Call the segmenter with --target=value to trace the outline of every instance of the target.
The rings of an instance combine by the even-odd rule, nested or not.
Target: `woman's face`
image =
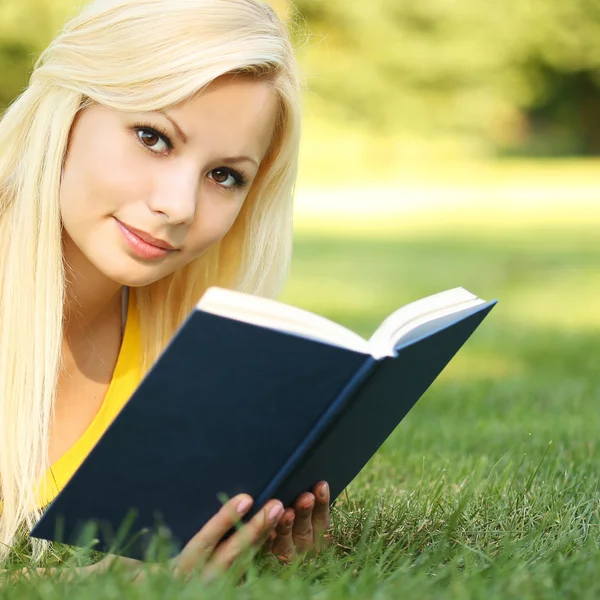
[[[276,95],[268,82],[228,77],[218,78],[193,99],[163,112],[129,113],[95,105],[82,111],[73,125],[61,184],[60,201],[66,247],[73,247],[84,259],[84,264],[120,284],[134,286],[147,285],[177,270],[197,257],[226,234],[236,219],[269,146],[273,133],[277,111]]]

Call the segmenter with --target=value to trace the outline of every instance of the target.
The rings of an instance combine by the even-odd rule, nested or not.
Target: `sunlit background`
[[[599,545],[600,390],[600,0],[272,0],[278,11],[290,23],[305,83],[305,124],[296,207],[296,242],[292,271],[282,299],[320,313],[368,337],[386,315],[406,302],[461,285],[485,299],[498,298],[499,305],[346,493],[340,505],[349,507],[338,533],[348,551],[353,549],[351,517],[373,503],[406,500],[403,513],[379,528],[377,540],[395,539],[401,553],[422,555],[445,529],[454,498],[470,481],[476,491],[466,529],[451,533],[483,561],[505,551],[505,579],[530,581],[541,563],[560,565],[594,534]],[[24,90],[34,58],[80,3],[72,0],[0,0],[0,109]],[[568,552],[553,560],[554,540],[571,539]],[[459,585],[475,574],[456,565]]]

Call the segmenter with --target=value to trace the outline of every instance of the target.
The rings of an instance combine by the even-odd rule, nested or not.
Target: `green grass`
[[[349,598],[478,598],[596,598],[600,596],[600,302],[600,231],[583,218],[580,226],[532,229],[501,228],[422,231],[407,237],[389,227],[385,235],[331,234],[306,227],[298,232],[293,272],[283,298],[336,320],[368,336],[384,316],[403,303],[460,284],[486,299],[499,298],[499,303],[483,325],[338,501],[334,509],[335,542],[325,554],[285,568],[270,560],[257,561],[241,585],[226,577],[207,589],[195,581],[185,584],[160,574],[136,587],[120,572],[65,583],[46,577],[3,588],[0,597],[23,598],[218,598],[344,599]]]

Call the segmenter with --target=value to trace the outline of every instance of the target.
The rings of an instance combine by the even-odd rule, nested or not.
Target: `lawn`
[[[428,227],[426,218],[396,227],[390,221],[335,229],[306,222],[298,228],[292,274],[282,297],[287,301],[314,310],[368,336],[388,313],[408,301],[460,284],[484,298],[500,301],[482,326],[337,502],[334,509],[335,541],[326,554],[286,568],[270,560],[258,561],[239,586],[226,577],[206,589],[198,582],[183,584],[160,574],[139,585],[131,585],[120,572],[65,583],[47,577],[2,589],[0,597],[25,598],[231,598],[341,599],[346,598],[487,598],[600,598],[600,284],[600,211],[580,218],[517,227],[514,220],[475,224]]]

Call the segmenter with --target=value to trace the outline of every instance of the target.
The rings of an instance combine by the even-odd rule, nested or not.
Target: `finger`
[[[287,509],[279,522],[276,531],[277,536],[275,539],[271,549],[272,553],[280,560],[285,563],[291,563],[296,557],[296,552],[292,535],[293,527],[295,519],[295,514],[293,509]]]
[[[325,482],[319,482],[314,489],[314,493],[316,500],[312,515],[313,536],[315,549],[318,553],[325,544],[325,535],[330,527],[330,493],[328,484]]]
[[[300,496],[294,505],[295,517],[292,533],[293,542],[297,552],[302,553],[310,551],[313,547],[313,537],[312,514],[315,502],[315,498],[312,493],[308,492]]]
[[[224,571],[231,567],[234,561],[243,555],[248,561],[255,555],[257,550],[263,545],[271,531],[274,531],[284,511],[281,502],[275,500],[268,503],[263,510],[259,511],[249,522],[216,548],[207,566],[206,575],[209,579],[216,574]]]
[[[277,537],[277,533],[275,531],[271,531],[262,547],[263,550],[268,553],[271,552],[274,542],[275,541]]]
[[[242,494],[235,497],[225,504],[221,508],[185,546],[181,553],[174,559],[176,572],[188,574],[204,564],[208,560],[223,537],[252,506],[253,500],[248,495]]]

